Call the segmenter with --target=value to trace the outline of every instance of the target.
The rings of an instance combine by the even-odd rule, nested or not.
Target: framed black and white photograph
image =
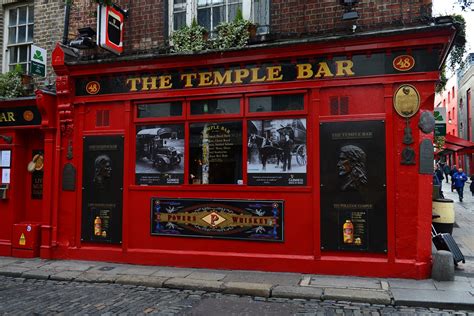
[[[184,124],[162,124],[156,125],[137,126],[136,139],[136,164],[135,168],[136,178],[136,184],[143,185],[178,185],[183,183],[184,179]]]
[[[268,185],[283,186],[306,185],[307,153],[306,119],[297,119],[257,120],[252,120],[248,121],[247,130],[248,136],[247,163],[248,185]]]

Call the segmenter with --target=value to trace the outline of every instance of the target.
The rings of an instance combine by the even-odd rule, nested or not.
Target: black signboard
[[[36,106],[22,106],[24,107],[6,108],[0,108],[0,127],[13,126],[21,126],[40,125],[42,120],[40,112]]]
[[[232,200],[179,199],[161,198],[151,198],[151,234],[156,235],[211,238],[238,239],[261,241],[283,241],[283,217],[284,201]]]
[[[70,163],[66,163],[64,167],[63,166],[62,181],[62,190],[67,191],[75,191],[76,187],[76,170],[74,166]]]
[[[306,151],[306,119],[279,119],[277,120],[254,120],[248,121],[248,136],[247,163],[248,185],[293,186],[302,186],[306,185],[306,179],[307,171],[306,166],[307,162]]]
[[[43,175],[44,173],[42,168],[43,166],[41,165],[40,171],[35,169],[32,173],[31,188],[31,198],[34,199],[42,199],[43,197]],[[44,154],[42,150],[33,150],[32,157],[32,158],[36,156],[36,155],[40,155],[43,156],[43,153]]]
[[[113,243],[120,243],[122,239],[122,215],[123,159],[123,136],[90,136],[84,138],[83,175],[82,228],[81,236],[83,241]]]
[[[321,247],[325,250],[364,251],[371,252],[386,252],[387,246],[386,170],[385,163],[385,125],[383,121],[356,121],[348,122],[321,123],[320,133],[321,215]]]
[[[345,56],[335,56],[330,59],[319,56],[298,59],[292,62],[285,60],[274,62],[243,65],[227,65],[217,66],[211,69],[207,68],[197,69],[170,69],[163,72],[129,74],[120,76],[79,78],[76,82],[76,95],[81,96],[139,92],[152,93],[174,89],[185,89],[214,86],[213,87],[259,83],[265,83],[344,78],[391,74],[434,71],[438,71],[439,49],[416,49],[411,51],[409,68],[401,69],[395,62],[402,56],[406,56],[406,50],[394,51],[389,54],[382,52],[378,53],[354,55],[349,59]]]
[[[434,151],[432,142],[428,139],[424,139],[420,144],[420,154],[419,173],[422,174],[433,174],[434,170],[433,167],[434,155]]]

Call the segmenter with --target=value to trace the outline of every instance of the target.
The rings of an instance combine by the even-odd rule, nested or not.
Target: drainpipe
[[[67,45],[68,43],[69,24],[70,14],[71,0],[66,0],[65,4],[65,8],[64,27],[62,43],[63,45]]]

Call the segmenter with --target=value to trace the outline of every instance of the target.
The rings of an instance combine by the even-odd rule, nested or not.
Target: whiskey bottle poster
[[[120,243],[122,240],[122,219],[123,155],[123,138],[120,134],[116,136],[89,136],[84,138],[83,169],[83,189],[82,212],[82,223],[81,240],[87,242],[114,243]]]
[[[386,252],[387,246],[386,168],[385,131],[385,123],[381,121],[366,121],[334,122],[320,124],[320,152],[321,198],[320,202],[321,216],[321,250],[359,251],[379,253]],[[352,239],[350,235],[352,225]]]

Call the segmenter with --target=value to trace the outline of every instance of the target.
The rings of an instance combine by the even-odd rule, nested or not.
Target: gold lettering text
[[[197,74],[195,73],[192,73],[188,74],[182,74],[181,76],[181,80],[185,80],[185,86],[183,87],[193,87],[192,82],[192,80],[196,78],[197,76]]]
[[[218,71],[215,71],[214,74],[214,85],[232,84],[231,78],[232,74],[231,70],[226,70],[223,75]]]
[[[251,78],[251,82],[264,82],[267,78],[266,76],[262,76],[261,78],[258,77],[258,73],[260,69],[259,67],[255,68],[251,68],[252,77]]]
[[[313,73],[312,66],[311,64],[297,64],[297,79],[308,79],[313,77]]]
[[[142,89],[143,91],[152,90],[156,90],[157,88],[157,77],[155,76],[151,77],[142,77]]]
[[[199,86],[210,86],[213,84],[212,77],[212,73],[210,72],[203,72],[199,73]]]
[[[268,81],[279,81],[283,79],[283,77],[281,73],[281,66],[272,66],[267,68],[267,73]]]
[[[235,82],[233,83],[243,83],[242,80],[243,79],[247,78],[249,76],[250,72],[248,69],[238,69],[236,70],[235,71]]]
[[[165,89],[172,88],[171,77],[171,75],[163,75],[161,76],[160,77],[160,84],[159,88],[161,89]]]
[[[336,61],[336,70],[337,68],[336,76],[353,75],[354,75],[354,72],[352,71],[353,63],[351,60],[342,60],[340,61]]]
[[[329,68],[329,67],[326,62],[320,62],[319,65],[318,71],[315,76],[315,78],[324,77],[330,77],[334,76]]]
[[[127,78],[126,84],[129,85],[130,83],[130,91],[137,91],[137,83],[138,83],[142,80],[139,78],[129,78],[128,80]]]

